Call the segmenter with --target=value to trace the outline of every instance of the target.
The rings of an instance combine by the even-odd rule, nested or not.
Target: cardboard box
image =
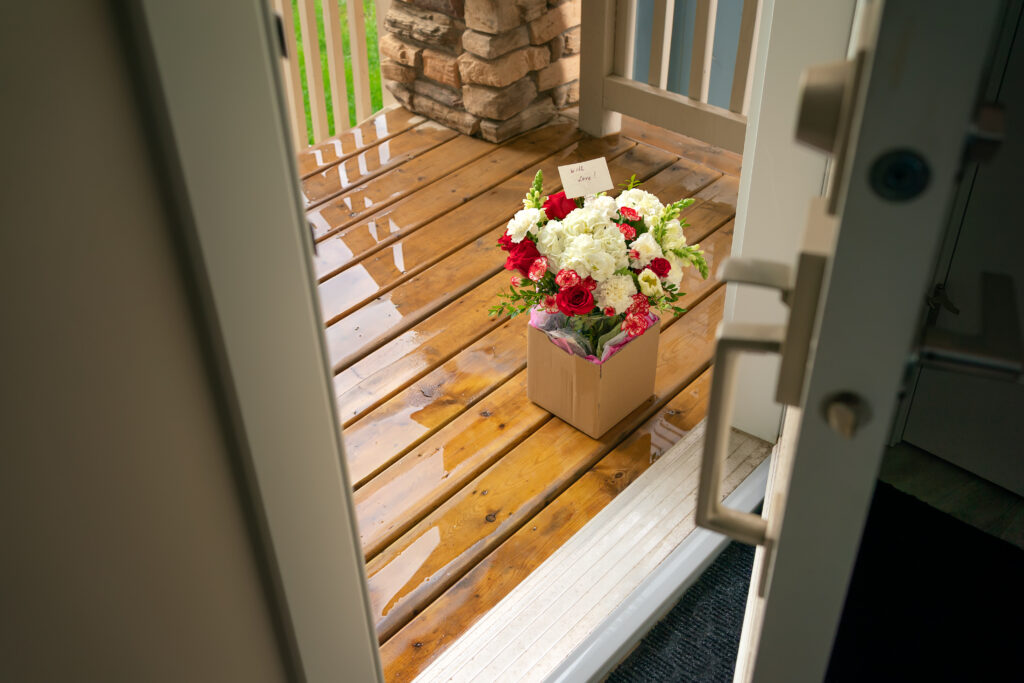
[[[583,358],[567,352],[552,343],[544,332],[528,325],[528,399],[593,438],[598,438],[653,395],[660,327],[657,322],[642,335],[632,340],[602,364],[594,364]]]

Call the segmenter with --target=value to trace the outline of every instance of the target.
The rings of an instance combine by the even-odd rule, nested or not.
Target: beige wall
[[[272,623],[268,598],[257,571],[256,549],[249,534],[171,238],[173,229],[160,202],[107,2],[67,0],[61,2],[17,3],[0,24],[0,81],[3,85],[3,184],[0,193],[0,345],[3,361],[0,395],[0,680],[14,681],[279,681],[287,677]]]

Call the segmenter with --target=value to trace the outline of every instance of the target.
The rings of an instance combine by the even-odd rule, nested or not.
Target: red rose
[[[556,303],[559,310],[563,313],[569,316],[589,313],[595,306],[594,298],[591,291],[581,284],[574,287],[567,288],[560,291],[556,296]]]
[[[627,220],[634,221],[640,220],[640,216],[638,212],[633,209],[629,207],[620,207],[619,212],[620,216]]]
[[[524,276],[528,276],[529,269],[540,255],[534,242],[528,238],[524,238],[521,242],[512,244],[506,261],[505,268],[509,270],[517,270]]]
[[[508,252],[512,248],[513,244],[512,240],[511,235],[506,233],[499,238],[497,242],[502,250]]]
[[[667,276],[671,269],[671,264],[667,259],[660,257],[654,259],[649,263],[648,267],[660,278]]]
[[[567,216],[570,212],[576,208],[575,200],[566,197],[564,191],[560,191],[547,198],[542,207],[546,215],[549,220],[562,219]]]
[[[615,310],[614,308],[609,306],[605,308],[603,312],[605,316],[609,317],[613,317],[617,315]]]

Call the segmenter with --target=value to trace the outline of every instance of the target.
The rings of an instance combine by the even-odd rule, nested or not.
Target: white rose
[[[632,249],[636,251],[638,256],[634,259],[638,267],[646,266],[654,259],[663,256],[662,250],[652,234],[649,232],[643,234],[630,245]]]
[[[609,307],[613,308],[616,313],[623,313],[633,303],[631,297],[638,292],[631,276],[614,275],[599,283],[595,291],[595,296],[599,307],[603,310]]]
[[[506,233],[512,237],[512,242],[517,243],[521,242],[525,237],[528,231],[534,230],[542,215],[541,210],[534,208],[518,210],[508,224]]]
[[[658,276],[649,268],[645,268],[638,277],[641,292],[648,297],[660,297],[664,292]]]

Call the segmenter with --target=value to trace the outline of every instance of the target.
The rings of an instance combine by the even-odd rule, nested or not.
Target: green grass
[[[332,135],[356,124],[354,91],[352,83],[352,61],[346,6],[346,0],[316,0],[316,9],[320,64],[324,85],[326,106],[329,129]],[[348,102],[348,121],[337,124],[334,120],[323,20],[322,1],[337,1],[342,25],[342,35]],[[367,49],[369,60],[369,73],[371,105],[375,111],[381,108],[382,100],[375,9],[375,0],[362,0],[366,34]],[[303,46],[297,0],[292,0],[294,30],[296,38],[306,121],[306,128],[309,144],[313,144],[312,121],[305,67],[305,56]]]

